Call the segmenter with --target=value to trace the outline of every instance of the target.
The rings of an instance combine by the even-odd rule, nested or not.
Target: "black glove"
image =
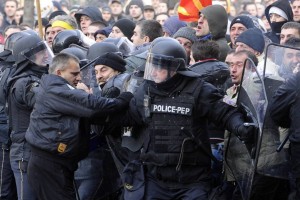
[[[108,98],[115,98],[119,96],[120,94],[120,90],[116,87],[111,87],[107,89],[106,88],[103,92],[102,90],[102,96]]]
[[[120,106],[127,106],[132,98],[133,98],[133,94],[129,92],[124,92],[120,94],[116,99],[118,102],[119,100]]]
[[[238,138],[245,143],[254,143],[255,135],[256,135],[258,131],[258,127],[254,124],[246,123],[242,123],[244,124],[240,124],[236,129],[236,133]]]

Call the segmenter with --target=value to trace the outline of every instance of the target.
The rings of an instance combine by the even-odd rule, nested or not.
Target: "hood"
[[[209,28],[212,35],[212,39],[215,40],[220,38],[224,38],[226,34],[228,21],[228,16],[223,6],[219,5],[212,5],[204,8],[200,11],[206,18],[208,21]]]
[[[289,3],[289,1],[283,0],[279,0],[281,1],[277,1],[269,5],[265,10],[265,15],[269,23],[271,24],[270,20],[269,13],[270,8],[274,6],[275,7],[279,8],[285,12],[288,18],[287,22],[288,21],[293,21],[293,14],[292,9]]]
[[[83,15],[85,15],[91,18],[92,22],[97,21],[101,21],[103,22],[102,14],[98,8],[97,7],[93,7],[88,6],[87,8],[86,6],[83,10],[76,13],[75,16],[76,19],[78,24],[81,24],[79,23],[80,21],[80,17]]]

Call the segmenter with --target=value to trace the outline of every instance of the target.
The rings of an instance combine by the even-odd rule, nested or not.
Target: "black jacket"
[[[81,158],[77,158],[85,150],[81,147],[87,147],[88,135],[83,135],[90,132],[84,129],[89,125],[82,125],[83,118],[89,118],[98,113],[98,114],[111,113],[123,108],[119,101],[114,99],[108,99],[93,95],[74,88],[68,84],[66,80],[56,75],[44,75],[41,80],[41,84],[36,96],[36,103],[30,119],[30,124],[26,134],[26,140],[35,148],[48,152],[52,155],[59,158],[70,158],[76,162]]]
[[[201,78],[215,86],[216,88],[220,89],[222,94],[225,94],[226,90],[231,86],[227,85],[228,79],[230,79],[230,74],[229,69],[226,63],[218,61],[219,60],[208,60],[206,61],[198,62],[191,66],[190,67],[191,70],[199,74]]]

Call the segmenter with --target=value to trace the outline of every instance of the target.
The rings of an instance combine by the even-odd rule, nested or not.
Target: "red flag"
[[[191,22],[196,21],[199,19],[199,11],[203,8],[207,6],[212,5],[212,0],[180,0],[180,5],[179,3],[178,11],[179,19],[183,21],[187,21]]]

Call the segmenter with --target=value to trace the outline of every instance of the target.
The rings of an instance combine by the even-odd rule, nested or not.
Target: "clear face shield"
[[[147,59],[145,67],[144,79],[152,81],[156,83],[161,83],[166,81],[175,75],[178,69],[184,61],[183,59],[177,59],[171,56],[157,55],[158,54],[149,53]]]
[[[48,46],[46,42],[42,41],[37,44],[38,45],[34,47],[27,52],[23,54],[27,59],[36,64],[39,66],[46,66],[51,63],[54,56],[53,52],[52,51],[49,46]]]
[[[122,37],[116,45],[119,49],[120,51],[123,55],[123,56],[128,57],[134,49],[134,45],[128,38],[124,37]]]

